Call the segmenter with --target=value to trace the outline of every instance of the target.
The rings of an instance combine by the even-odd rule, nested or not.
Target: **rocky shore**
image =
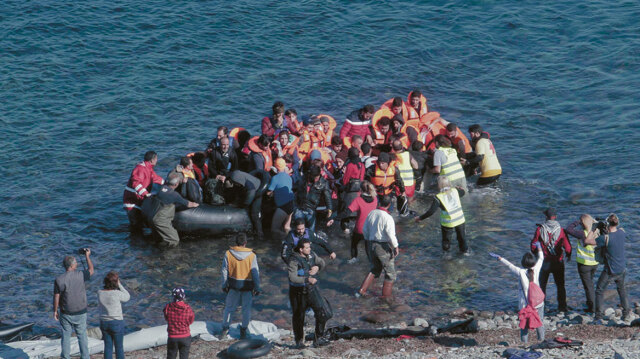
[[[416,318],[410,323],[403,322],[386,325],[384,329],[395,329],[412,330],[426,334],[416,336],[406,335],[398,338],[354,339],[335,339],[327,346],[319,348],[309,347],[301,350],[292,348],[293,339],[290,330],[281,328],[281,338],[273,343],[273,348],[267,358],[452,358],[460,359],[485,358],[504,358],[505,349],[512,348],[529,350],[538,344],[535,334],[530,334],[530,341],[527,346],[520,342],[517,313],[511,313],[468,310],[464,308],[458,308],[446,317],[433,319],[433,323],[423,318]],[[605,312],[605,320],[594,323],[593,316],[583,312],[553,313],[545,314],[546,338],[564,337],[583,342],[581,346],[537,350],[543,353],[545,358],[613,358],[618,359],[640,358],[640,318],[635,314],[633,320],[622,322],[620,309],[608,308]],[[225,351],[236,340],[206,341],[195,339],[192,345],[190,358],[226,358]],[[166,346],[127,353],[126,358],[147,359],[162,359],[166,357]],[[635,313],[640,312],[640,303],[636,303]],[[307,326],[306,333],[313,332],[313,327]],[[101,358],[103,355],[95,355],[91,358]]]

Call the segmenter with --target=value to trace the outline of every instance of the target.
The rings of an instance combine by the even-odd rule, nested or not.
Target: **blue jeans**
[[[315,232],[316,212],[315,210],[297,208],[294,213],[293,216],[293,220],[297,219],[302,218],[305,220],[307,228],[308,228],[312,231]]]
[[[115,345],[116,359],[124,359],[123,336],[124,336],[125,326],[124,320],[100,320],[100,327],[104,343],[104,359],[112,359],[114,343]]]
[[[236,310],[238,305],[241,304],[242,308],[242,327],[247,328],[250,322],[251,317],[252,303],[253,296],[251,291],[239,291],[234,289],[230,289],[227,295],[223,315],[223,320],[222,325],[223,329],[228,329],[231,321],[231,314]]]
[[[61,342],[62,350],[61,357],[64,359],[70,359],[70,345],[72,330],[77,334],[81,357],[83,359],[89,359],[88,341],[86,320],[88,315],[85,313],[83,314],[70,315],[68,314],[60,314],[59,320],[62,327],[62,338]]]

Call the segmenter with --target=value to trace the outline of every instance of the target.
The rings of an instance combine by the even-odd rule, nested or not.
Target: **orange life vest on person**
[[[268,148],[263,150],[258,146],[257,141],[260,136],[253,136],[247,143],[247,147],[249,151],[262,154],[264,161],[264,170],[269,172],[273,166],[273,162],[271,150]],[[244,152],[248,154],[247,152],[243,151]]]
[[[469,140],[468,139],[460,129],[458,129],[457,132],[456,137],[452,138],[451,139],[455,149],[458,150],[458,144],[461,140],[464,144],[464,153],[468,153],[472,152],[472,148]]]
[[[373,131],[374,129],[374,140],[376,144],[384,144],[387,137],[387,135],[383,134],[379,129],[377,124],[381,118],[386,117],[390,119],[394,116],[390,110],[386,108],[382,108],[375,112],[371,120]],[[391,132],[391,124],[389,130]]]
[[[435,149],[435,143],[434,139],[437,135],[441,134],[446,136],[448,133],[446,129],[446,125],[442,124],[440,121],[436,121],[440,118],[440,114],[436,112],[429,112],[421,117],[420,122],[420,128],[418,138],[420,141],[424,143],[424,150]]]
[[[405,147],[406,148],[410,148],[410,142],[408,130],[410,128],[414,129],[419,138],[419,134],[420,122],[418,119],[413,119],[415,120],[410,120],[406,122],[405,123],[401,129],[400,132],[404,135],[404,139],[403,143],[406,142]]]
[[[238,134],[243,131],[247,131],[244,128],[240,127],[235,127],[237,128],[233,128],[229,133],[229,137],[233,137],[237,142],[238,139]]]
[[[418,114],[413,107],[412,107],[407,103],[403,101],[402,105],[402,109],[401,113],[405,123],[406,121],[413,119],[419,119],[420,116]],[[391,112],[391,116],[388,117],[392,118],[395,114],[392,112],[392,108],[393,98],[384,103],[381,107],[381,109],[385,108]]]
[[[317,114],[317,119],[321,120],[324,118],[328,118],[329,120],[329,130],[326,132],[324,132],[324,126],[323,128],[323,132],[325,136],[325,140],[330,141],[333,136],[334,131],[337,126],[337,122],[336,121],[332,116],[325,114],[319,114],[318,116]]]
[[[303,123],[297,120],[293,120],[290,118],[286,116],[285,117],[285,118],[288,124],[292,127],[293,131],[295,131],[296,134],[299,134],[303,127]]]
[[[325,136],[324,132],[320,131],[314,131],[310,133],[306,128],[302,130],[300,137],[295,140],[293,144],[297,147],[298,151],[298,155],[301,160],[306,160],[310,152],[314,149],[319,149],[323,147],[325,140]]]
[[[411,99],[413,92],[412,90],[408,95],[407,100],[407,102],[408,106],[414,109],[418,116],[418,118],[422,116],[428,112],[427,101],[427,100],[424,95],[420,95],[420,105],[418,110],[412,107],[411,104]]]
[[[376,187],[376,192],[380,195],[387,195],[391,193],[393,189],[392,186],[395,182],[395,168],[394,163],[390,163],[386,171],[382,171],[379,167],[377,162],[375,165],[375,171],[374,175],[371,179],[371,183]]]

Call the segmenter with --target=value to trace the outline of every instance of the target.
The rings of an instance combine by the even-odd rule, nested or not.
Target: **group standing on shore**
[[[320,246],[333,260],[337,256],[328,242],[315,232],[318,225],[331,227],[336,220],[346,235],[350,232],[349,222],[355,220],[351,237],[350,264],[358,260],[358,243],[364,240],[370,270],[355,295],[365,297],[372,282],[384,273],[382,297],[390,300],[396,278],[395,259],[399,253],[399,243],[395,233],[394,206],[401,218],[416,215],[409,207],[417,190],[433,188],[437,181],[437,192],[428,210],[414,221],[426,219],[440,209],[443,255],[449,259],[450,243],[455,232],[460,253],[468,256],[471,250],[465,234],[465,219],[461,199],[468,190],[467,177],[479,174],[477,186],[490,185],[498,180],[502,172],[490,135],[478,123],[469,127],[470,141],[455,124],[428,110],[426,98],[414,89],[405,102],[400,96],[387,101],[377,110],[370,104],[350,113],[339,132],[334,118],[326,114],[305,116],[299,121],[297,111],[277,101],[272,107],[272,114],[261,121],[262,134],[252,137],[246,129],[221,126],[205,151],[188,154],[164,179],[153,171],[159,156],[150,150],[132,172],[122,198],[132,232],[140,233],[145,221],[162,247],[176,247],[180,237],[171,223],[176,212],[201,205],[234,205],[248,210],[256,238],[262,239],[265,214],[269,213],[271,236],[282,239],[281,257],[288,267],[289,294],[296,347],[304,347],[304,319],[308,307],[314,311],[316,320],[314,346],[325,345],[324,326],[332,314],[317,286],[317,274],[327,266],[311,247]],[[616,283],[626,318],[629,312],[625,289],[624,231],[618,228],[618,216],[610,215],[605,224],[592,229],[595,221],[587,214],[564,230],[557,221],[555,209],[546,209],[547,220],[537,228],[529,252],[522,259],[522,269],[493,253],[519,277],[522,340],[527,342],[529,329],[537,329],[539,339],[544,338],[544,295],[549,275],[553,275],[558,292],[558,310],[567,311],[563,264],[571,257],[572,248],[566,233],[578,238],[578,268],[586,293],[587,311],[596,311],[596,318],[602,318],[602,293],[611,280]],[[232,312],[242,305],[241,339],[247,337],[253,298],[261,293],[257,256],[247,246],[247,237],[242,233],[223,257],[222,288],[226,295],[221,337],[227,337]],[[85,255],[90,269],[77,272],[75,258],[67,257],[64,262],[67,273],[57,278],[54,290],[54,310],[63,327],[62,356],[67,358],[71,327],[77,331],[83,358],[89,353],[86,347],[86,296],[83,283],[94,273],[87,249]],[[100,293],[101,323],[105,345],[105,357],[111,357],[113,344],[117,358],[122,357],[122,338],[124,331],[121,304],[130,298],[115,272],[110,272]],[[185,302],[184,288],[173,290],[173,301],[163,309],[168,323],[168,358],[188,357],[190,341],[189,325],[194,321],[193,311]],[[599,261],[606,263],[594,294],[593,278]],[[153,184],[161,185],[156,194],[152,195]],[[603,259],[595,258],[601,250]]]

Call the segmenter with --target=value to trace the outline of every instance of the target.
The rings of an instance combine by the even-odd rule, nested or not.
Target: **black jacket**
[[[317,182],[311,183],[307,181],[300,181],[296,187],[296,203],[298,208],[305,209],[316,210],[323,198],[328,210],[332,210],[331,190],[327,181],[322,176]]]
[[[209,177],[214,178],[218,175],[222,175],[226,177],[233,171],[238,170],[238,158],[236,152],[231,149],[226,153],[228,154],[223,154],[219,148],[212,151],[209,155]]]
[[[283,261],[287,264],[289,264],[290,258],[294,253],[294,249],[297,243],[301,239],[307,239],[312,242],[312,247],[319,246],[321,247],[329,254],[333,253],[334,251],[329,244],[325,239],[318,236],[312,231],[310,229],[306,228],[303,236],[299,237],[294,233],[296,232],[292,229],[285,238],[282,243],[281,257]]]

